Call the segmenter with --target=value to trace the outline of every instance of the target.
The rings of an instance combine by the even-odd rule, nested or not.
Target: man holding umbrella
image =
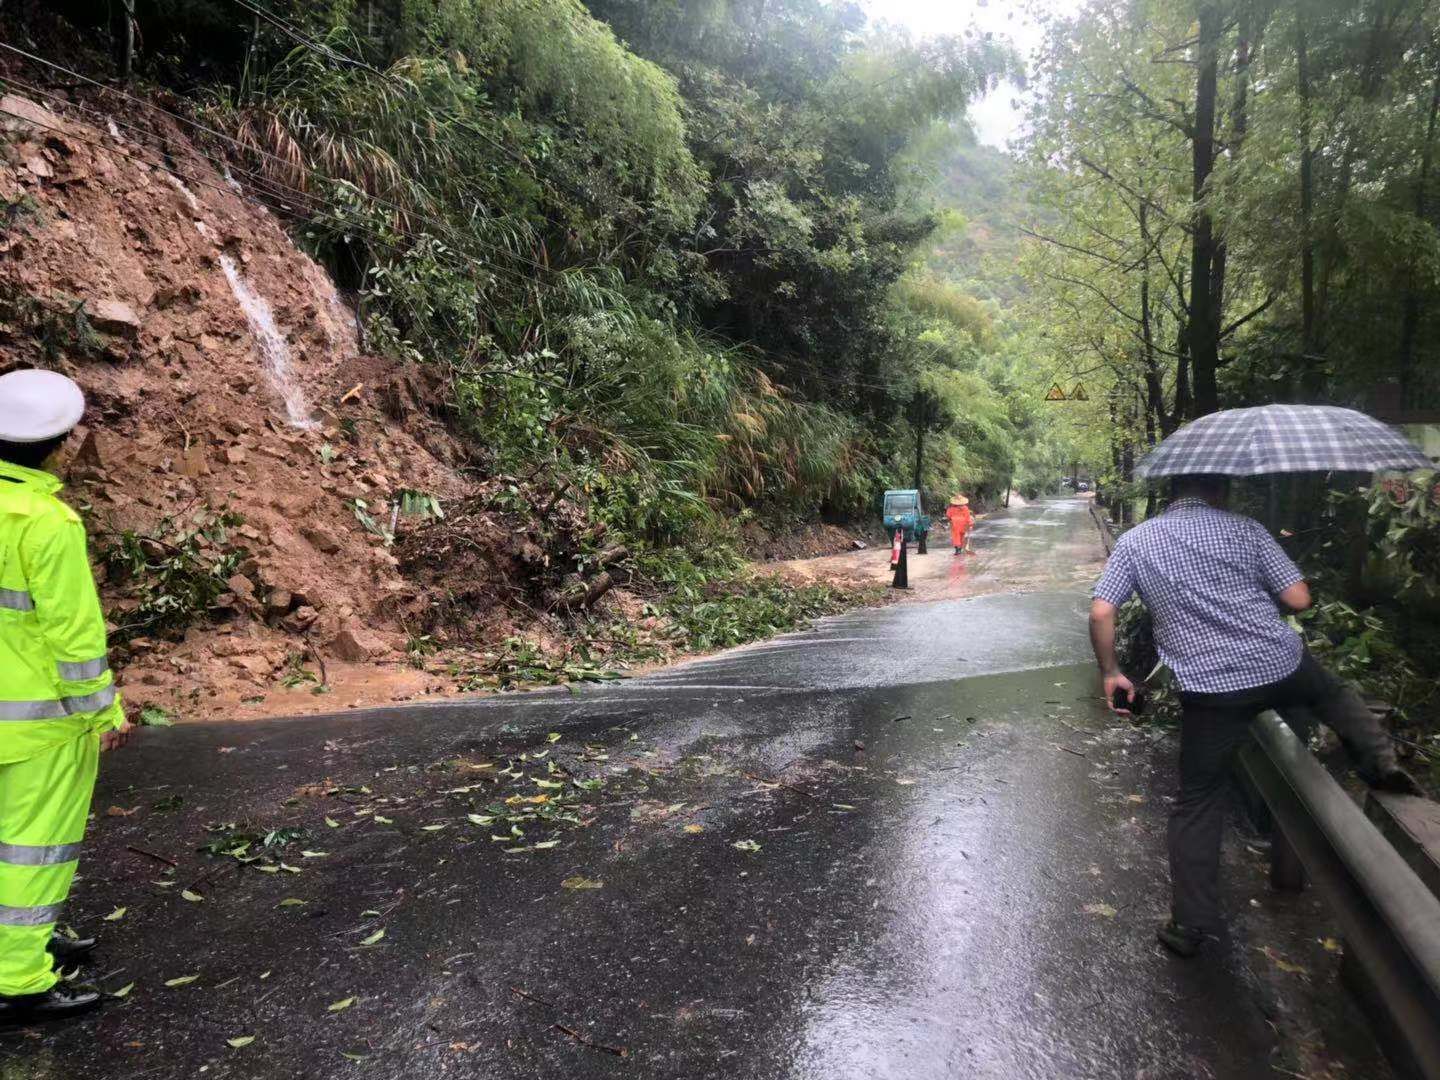
[[[1158,932],[1159,940],[1178,955],[1191,956],[1220,928],[1218,869],[1231,763],[1257,713],[1271,708],[1294,721],[1312,716],[1336,731],[1365,781],[1386,790],[1419,793],[1415,781],[1397,763],[1392,744],[1356,690],[1317,664],[1284,616],[1311,606],[1310,592],[1301,572],[1259,522],[1227,511],[1230,475],[1278,472],[1422,467],[1430,463],[1417,450],[1371,418],[1341,408],[1270,406],[1214,414],[1186,426],[1141,464],[1142,475],[1173,477],[1173,500],[1166,511],[1121,536],[1095,589],[1089,629],[1107,702],[1124,716],[1135,701],[1135,685],[1120,671],[1115,648],[1116,610],[1137,593],[1152,615],[1158,652],[1179,684],[1182,709],[1179,794],[1170,819],[1168,837],[1173,896],[1172,917]]]

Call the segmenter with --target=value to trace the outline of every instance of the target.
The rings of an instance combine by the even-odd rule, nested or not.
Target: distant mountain
[[[965,227],[941,236],[927,264],[938,275],[956,282],[976,297],[1004,302],[1016,300],[1024,290],[1017,268],[1021,250],[1020,223],[1028,218],[1029,207],[1019,164],[1010,155],[964,136],[940,162],[937,179],[937,200],[942,207],[956,210],[965,218]]]

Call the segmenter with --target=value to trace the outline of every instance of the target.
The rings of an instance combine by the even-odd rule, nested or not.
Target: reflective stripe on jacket
[[[91,730],[106,730],[123,723],[123,713],[108,662],[105,624],[87,554],[84,527],[78,515],[56,497],[62,483],[49,474],[0,461],[0,762],[20,761]]]

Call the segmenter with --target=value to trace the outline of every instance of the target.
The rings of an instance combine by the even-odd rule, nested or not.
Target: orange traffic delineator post
[[[905,541],[903,528],[896,530],[895,538],[892,548],[892,565],[894,572],[892,587],[899,589],[908,589],[908,575],[907,554],[908,546]]]

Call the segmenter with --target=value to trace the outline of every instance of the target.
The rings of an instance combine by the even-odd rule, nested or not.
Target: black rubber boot
[[[89,990],[79,990],[60,984],[43,993],[0,998],[0,1025],[15,1026],[65,1019],[80,1015],[97,1007],[101,1001],[100,993]]]
[[[47,950],[61,965],[79,962],[89,956],[97,946],[97,940],[93,938],[70,938],[55,932],[47,946]]]

